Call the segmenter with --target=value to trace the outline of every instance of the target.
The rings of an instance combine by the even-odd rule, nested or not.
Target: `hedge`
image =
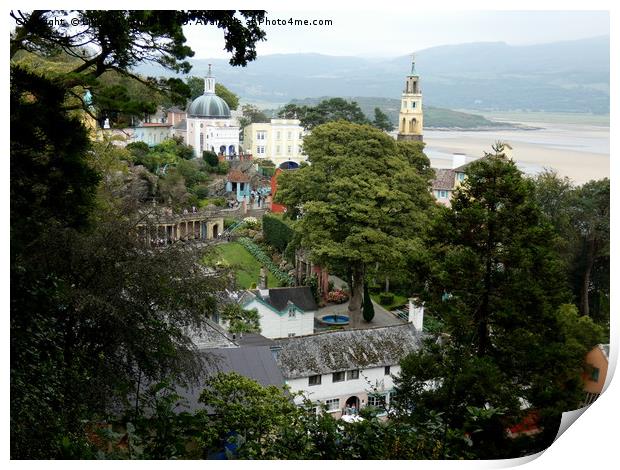
[[[292,228],[280,217],[273,215],[265,214],[262,221],[263,227],[263,233],[265,241],[280,252],[284,252],[287,246],[293,238],[294,232]]]
[[[242,237],[237,240],[256,260],[267,268],[282,285],[295,286],[295,279],[291,276],[281,270],[261,248],[246,237]]]

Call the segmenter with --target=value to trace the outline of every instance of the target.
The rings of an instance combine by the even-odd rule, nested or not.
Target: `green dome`
[[[229,107],[224,100],[213,93],[206,93],[193,100],[188,110],[188,115],[191,117],[225,118],[230,118],[231,115]]]

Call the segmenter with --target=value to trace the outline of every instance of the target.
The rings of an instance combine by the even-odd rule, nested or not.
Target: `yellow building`
[[[422,95],[419,76],[415,70],[415,56],[413,56],[410,74],[406,77],[405,87],[402,94],[401,105],[399,116],[399,126],[397,140],[405,140],[422,141],[423,133],[423,122]]]
[[[277,167],[290,168],[294,168],[307,159],[303,152],[302,146],[305,133],[298,119],[271,119],[270,123],[254,123],[249,125],[244,128],[244,136],[243,147],[246,152],[250,152],[254,158],[261,159],[268,159],[275,163]]]

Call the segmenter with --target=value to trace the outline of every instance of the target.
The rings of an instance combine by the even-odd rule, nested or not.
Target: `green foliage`
[[[573,307],[563,305],[567,298],[562,263],[558,260],[553,231],[534,201],[532,185],[502,153],[502,145],[494,146],[494,152],[468,166],[466,182],[456,191],[451,208],[438,213],[429,248],[434,257],[434,269],[427,285],[426,307],[443,324],[442,333],[447,334],[440,343],[429,341],[419,353],[413,354],[402,362],[401,376],[397,381],[397,407],[400,415],[414,426],[428,419],[432,412],[444,412],[445,429],[471,436],[471,452],[479,458],[504,458],[541,450],[549,444],[555,435],[560,413],[578,407],[581,395],[580,372],[584,354],[600,336],[600,330],[589,321],[577,325],[577,315]],[[540,413],[541,434],[517,450],[504,436],[503,429],[520,421],[524,416],[520,404],[523,399]],[[433,390],[427,387],[427,383],[435,383]],[[486,408],[495,412],[487,414],[482,411]]]
[[[318,126],[304,141],[304,150],[311,164],[293,172],[286,172],[280,176],[276,201],[289,207],[288,215],[294,219],[303,214],[294,224],[301,240],[301,246],[310,250],[314,262],[324,265],[339,265],[351,270],[353,277],[351,302],[349,306],[352,322],[361,320],[363,280],[367,266],[382,263],[394,271],[404,270],[408,262],[421,248],[420,238],[426,230],[429,214],[435,205],[429,190],[429,177],[421,172],[419,163],[413,164],[395,141],[384,133],[372,127],[337,121]],[[419,148],[419,161],[428,160]]]
[[[242,118],[240,118],[240,125],[241,129],[252,123],[266,123],[270,121],[269,117],[261,110],[257,106],[249,104],[242,105]]]
[[[366,322],[371,322],[375,315],[374,306],[368,290],[368,285],[366,282],[364,285],[364,290],[363,313],[363,317]]]
[[[307,129],[312,129],[319,125],[334,121],[343,120],[359,124],[367,124],[368,120],[355,101],[349,102],[341,98],[330,98],[322,101],[314,107],[310,106],[298,106],[294,104],[288,104],[278,112],[278,116],[288,118],[296,117],[301,120],[301,125]]]
[[[265,241],[278,250],[278,251],[283,252],[291,241],[293,237],[294,232],[289,223],[280,216],[275,214],[264,214],[262,221],[263,232]]]
[[[260,317],[256,309],[248,310],[243,309],[238,303],[232,303],[225,306],[221,313],[221,319],[228,322],[228,330],[232,333],[260,333]]]
[[[393,131],[394,127],[393,123],[389,119],[389,118],[380,108],[376,107],[374,110],[374,120],[372,124],[379,129],[386,131]]]
[[[389,305],[393,303],[394,299],[394,294],[392,293],[380,293],[379,295],[380,303],[385,306],[385,305]]]
[[[206,164],[211,167],[217,167],[219,163],[219,161],[218,157],[216,153],[212,151],[203,151],[202,157]]]
[[[235,373],[219,374],[207,378],[204,391],[200,394],[200,401],[210,410],[203,412],[203,426],[200,433],[200,442],[205,454],[222,451],[226,442],[237,442],[236,457],[247,459],[261,459],[290,458],[287,435],[294,432],[298,413],[297,407],[275,386],[264,387],[252,380]],[[303,432],[298,428],[297,434],[300,438]]]

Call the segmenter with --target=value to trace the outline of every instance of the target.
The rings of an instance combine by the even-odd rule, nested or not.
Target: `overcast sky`
[[[263,26],[268,38],[257,46],[258,56],[267,54],[311,52],[333,55],[350,55],[368,57],[386,57],[397,56],[438,45],[483,41],[503,41],[509,44],[518,45],[532,44],[583,38],[609,34],[610,28],[609,12],[600,11],[481,11],[403,12],[395,7],[382,11],[291,11],[270,9],[267,16],[269,20],[284,19],[332,20],[332,26]],[[223,51],[223,34],[214,27],[186,26],[185,30],[189,45],[196,53],[196,58],[228,58],[229,54]]]

